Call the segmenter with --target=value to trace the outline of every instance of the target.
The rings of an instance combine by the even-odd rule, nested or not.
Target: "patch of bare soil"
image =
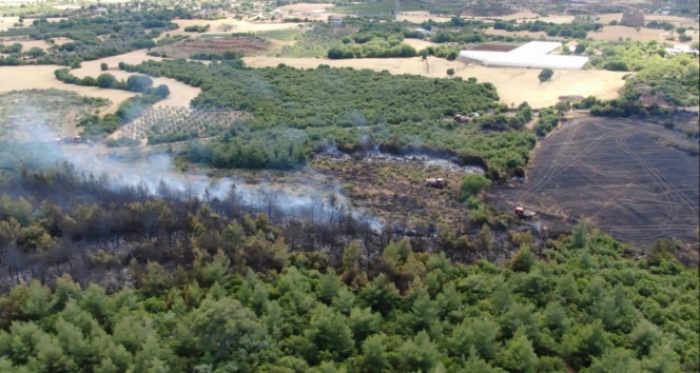
[[[238,35],[236,36],[228,36],[187,39],[168,45],[154,49],[157,52],[165,53],[169,58],[189,58],[196,53],[222,53],[226,51],[235,51],[243,53],[247,55],[266,51],[271,44],[263,39],[252,36]]]
[[[657,239],[667,237],[677,238],[687,242],[696,240],[694,232],[699,222],[700,165],[698,157],[680,149],[697,148],[697,140],[689,139],[658,124],[632,120],[595,118],[578,118],[567,122],[540,143],[531,160],[524,183],[494,188],[491,199],[510,208],[521,205],[536,211],[544,217],[544,223],[563,221],[571,224],[581,215],[585,216],[604,232],[633,245],[647,246]]]

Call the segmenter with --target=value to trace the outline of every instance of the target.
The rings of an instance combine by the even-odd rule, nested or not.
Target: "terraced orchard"
[[[194,110],[180,106],[174,107],[166,106],[151,109],[134,121],[126,125],[111,138],[125,137],[134,140],[148,140],[148,145],[181,141],[198,138],[212,137],[231,126],[236,119],[241,117],[241,113],[236,111],[228,110],[198,109]]]

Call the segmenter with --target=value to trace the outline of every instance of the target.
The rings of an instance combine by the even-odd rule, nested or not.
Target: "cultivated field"
[[[464,78],[475,77],[481,82],[490,82],[495,85],[502,102],[518,104],[526,100],[533,108],[541,108],[555,104],[560,96],[575,95],[585,96],[593,95],[599,98],[608,99],[617,97],[617,92],[624,84],[622,77],[626,73],[595,70],[556,70],[551,81],[541,84],[537,77],[540,71],[535,69],[497,68],[466,64],[459,61],[448,61],[444,59],[429,57],[427,63],[419,58],[379,59],[357,59],[335,60],[308,58],[246,57],[242,59],[251,67],[274,67],[281,63],[298,68],[314,68],[321,64],[325,64],[335,67],[351,67],[359,69],[387,70],[393,74],[412,74],[433,77],[447,77],[446,71],[450,68],[455,69],[455,75]]]
[[[525,185],[493,190],[494,199],[528,207],[536,211],[557,215],[570,221],[584,215],[605,232],[627,242],[646,245],[661,237],[674,237],[688,241],[695,240],[694,230],[698,227],[700,182],[698,158],[681,149],[697,147],[697,143],[659,125],[639,121],[595,118],[580,118],[564,123],[561,128],[541,142],[536,150],[528,168]]]
[[[189,58],[196,53],[222,53],[226,51],[235,51],[247,54],[245,55],[258,54],[267,51],[271,44],[264,39],[251,36],[236,36],[223,35],[219,36],[203,37],[182,40],[178,42],[160,47],[154,48],[154,51],[165,53],[168,58]]]

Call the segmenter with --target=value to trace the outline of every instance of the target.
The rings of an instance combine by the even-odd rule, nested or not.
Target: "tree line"
[[[178,25],[169,21],[178,18],[192,18],[189,11],[179,7],[171,9],[151,7],[147,4],[142,4],[139,11],[108,6],[108,11],[98,17],[91,17],[88,12],[79,12],[57,22],[52,22],[42,17],[25,27],[0,31],[0,37],[28,37],[34,40],[45,40],[50,42],[59,37],[71,39],[70,42],[60,45],[53,44],[45,55],[37,55],[30,59],[22,59],[18,52],[5,56],[0,56],[0,65],[39,64],[54,64],[77,67],[81,61],[89,61],[125,53],[138,49],[155,47],[156,43],[152,39],[158,37],[164,32],[177,29]]]

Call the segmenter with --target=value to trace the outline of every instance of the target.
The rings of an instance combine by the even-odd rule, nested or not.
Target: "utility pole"
[[[400,0],[395,0],[395,4],[394,19],[397,21],[400,10]]]

